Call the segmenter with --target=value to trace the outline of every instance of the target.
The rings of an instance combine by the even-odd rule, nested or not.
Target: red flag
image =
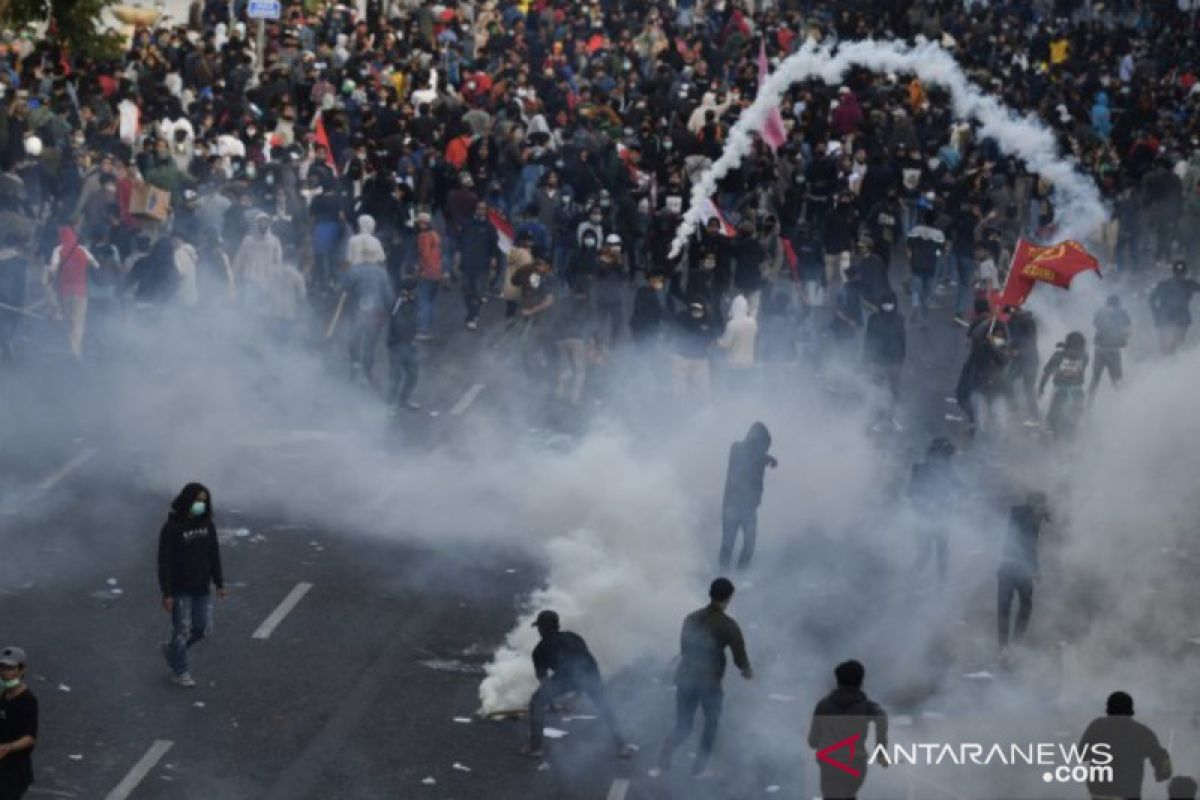
[[[515,239],[514,230],[510,222],[498,211],[489,207],[487,214],[489,220],[498,233],[498,247],[505,255],[509,252]]]
[[[765,143],[774,151],[786,141],[786,131],[780,111],[776,104],[768,113],[763,125],[761,135]],[[768,74],[768,62],[765,47],[765,42],[760,42],[760,51],[758,57],[758,79],[760,92]]]
[[[1079,243],[1071,240],[1045,247],[1035,246],[1020,238],[1015,250],[1007,279],[999,300],[1000,306],[1019,306],[1024,303],[1036,283],[1044,282],[1068,289],[1075,277],[1082,272],[1092,270],[1100,274],[1098,260],[1084,249]]]
[[[798,257],[790,240],[786,237],[780,237],[780,242],[783,252],[784,257],[794,278],[799,279],[798,266]]]
[[[715,202],[710,198],[705,198],[700,201],[699,209],[702,222],[706,225],[711,219],[716,218],[719,222],[719,231],[722,236],[733,238],[736,234],[734,227],[728,222]]]
[[[341,175],[334,158],[328,135],[323,120],[322,112],[318,110],[314,128],[314,139],[316,143],[324,147],[326,155],[326,162],[333,171],[335,175]]]

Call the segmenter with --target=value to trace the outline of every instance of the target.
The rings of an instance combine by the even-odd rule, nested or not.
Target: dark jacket
[[[740,627],[714,603],[687,615],[682,626],[680,642],[680,661],[675,674],[675,684],[680,687],[719,690],[726,666],[725,648],[730,648],[736,666],[743,671],[749,669],[750,665]]]
[[[555,631],[544,636],[533,651],[532,658],[536,676],[540,680],[544,680],[551,672],[558,679],[578,684],[585,681],[599,677],[598,665],[582,637],[572,632],[562,631]]]
[[[1172,277],[1157,284],[1151,293],[1150,302],[1155,325],[1161,326],[1191,326],[1190,302],[1193,294],[1200,290],[1200,283],[1192,279],[1184,277]]]
[[[808,735],[808,745],[817,750],[824,749],[855,736],[859,738],[852,757],[841,751],[831,756],[835,759],[851,765],[861,772],[865,772],[870,751],[866,744],[866,737],[870,723],[875,722],[876,744],[886,746],[888,739],[888,720],[885,710],[869,698],[861,689],[838,687],[816,704]]]
[[[498,263],[499,256],[498,235],[494,226],[486,219],[481,220],[473,216],[462,223],[462,234],[459,246],[461,259],[460,266],[464,272],[478,275],[487,273],[494,259]]]
[[[724,497],[724,507],[749,508],[757,508],[761,503],[764,473],[770,458],[767,454],[771,444],[770,432],[762,422],[755,422],[750,428],[744,440],[733,443],[730,449]]]
[[[867,321],[864,343],[864,356],[868,364],[874,366],[887,366],[903,364],[906,357],[906,329],[904,319],[897,310],[880,311],[870,316]]]
[[[686,309],[676,315],[677,327],[674,348],[674,352],[680,356],[691,359],[702,359],[707,357],[711,345],[717,334],[707,315],[699,319],[693,318]]]
[[[636,340],[642,340],[654,337],[660,330],[667,315],[666,311],[655,290],[649,286],[642,286],[636,290],[633,300],[633,308],[629,324],[632,336]]]
[[[1156,781],[1168,780],[1173,771],[1169,754],[1161,745],[1154,732],[1129,716],[1114,715],[1095,719],[1088,726],[1080,741],[1080,746],[1104,743],[1108,745],[1112,756],[1113,781],[1104,783],[1088,782],[1088,791],[1094,796],[1108,796],[1126,798],[1136,798],[1141,796],[1145,762],[1149,760],[1154,769]]]
[[[417,305],[415,300],[398,300],[393,307],[388,326],[387,343],[389,350],[393,350],[414,344],[417,331]]]
[[[170,511],[160,533],[158,556],[158,574],[161,593],[164,597],[189,592],[207,592],[212,584],[223,589],[224,583],[217,532],[212,515],[212,494],[200,483],[188,483],[172,503]],[[207,508],[204,515],[198,517],[191,514],[191,506],[201,491],[208,494]]]
[[[1038,573],[1039,566],[1038,553],[1038,540],[1044,519],[1038,510],[1029,505],[1017,505],[1011,508],[1009,529],[1002,556],[1001,569],[1005,569],[1034,575]]]

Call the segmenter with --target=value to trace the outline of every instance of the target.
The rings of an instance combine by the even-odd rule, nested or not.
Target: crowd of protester
[[[194,2],[186,19],[138,29],[122,58],[92,61],[24,33],[0,43],[0,166],[4,171],[4,352],[9,353],[28,293],[19,271],[42,278],[50,310],[65,317],[73,355],[87,358],[88,311],[135,305],[241,305],[289,341],[307,315],[342,318],[357,371],[369,379],[381,340],[415,367],[414,342],[433,339],[438,319],[459,317],[466,332],[478,330],[482,304],[498,293],[509,319],[538,322],[549,338],[559,397],[579,402],[586,363],[604,360],[625,336],[643,344],[669,337],[677,387],[707,390],[709,353],[721,349],[733,368],[796,354],[786,323],[820,305],[833,307],[830,341],[857,337],[867,313],[901,298],[921,325],[936,302],[967,326],[980,293],[998,288],[1017,237],[1052,242],[1058,228],[1052,187],[954,116],[943,91],[905,75],[851,72],[842,85],[795,83],[780,106],[787,138],[776,150],[759,140],[754,157],[721,180],[708,224],[675,259],[668,248],[696,175],[719,154],[737,114],[756,95],[760,52],[773,64],[808,41],[930,38],[954,53],[973,80],[1017,110],[1038,115],[1100,188],[1112,218],[1090,245],[1108,271],[1139,273],[1200,254],[1200,161],[1194,17],[1167,3],[1014,2],[1006,3],[621,2],[372,0],[356,8],[320,2],[286,4],[259,54],[244,3]],[[147,211],[147,196],[170,204],[166,214]]]

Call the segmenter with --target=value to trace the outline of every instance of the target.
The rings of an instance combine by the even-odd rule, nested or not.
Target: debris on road
[[[462,772],[469,773],[473,770],[457,761],[452,764],[452,769]]]
[[[430,776],[423,779],[422,784],[430,786],[436,785],[436,779]]]
[[[543,735],[549,739],[560,739],[567,736],[568,732],[560,729],[549,727],[543,727]]]
[[[67,693],[71,692],[71,687],[63,683],[59,683],[57,689],[61,692]]]
[[[471,724],[472,719],[465,717],[454,717],[453,722],[461,724]]]

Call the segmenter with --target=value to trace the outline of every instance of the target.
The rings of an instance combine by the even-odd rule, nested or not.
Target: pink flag
[[[786,141],[786,131],[780,111],[777,105],[768,112],[760,135],[773,152]],[[760,45],[760,51],[758,57],[758,74],[759,92],[765,82],[768,74],[768,61],[765,49],[765,40]]]

